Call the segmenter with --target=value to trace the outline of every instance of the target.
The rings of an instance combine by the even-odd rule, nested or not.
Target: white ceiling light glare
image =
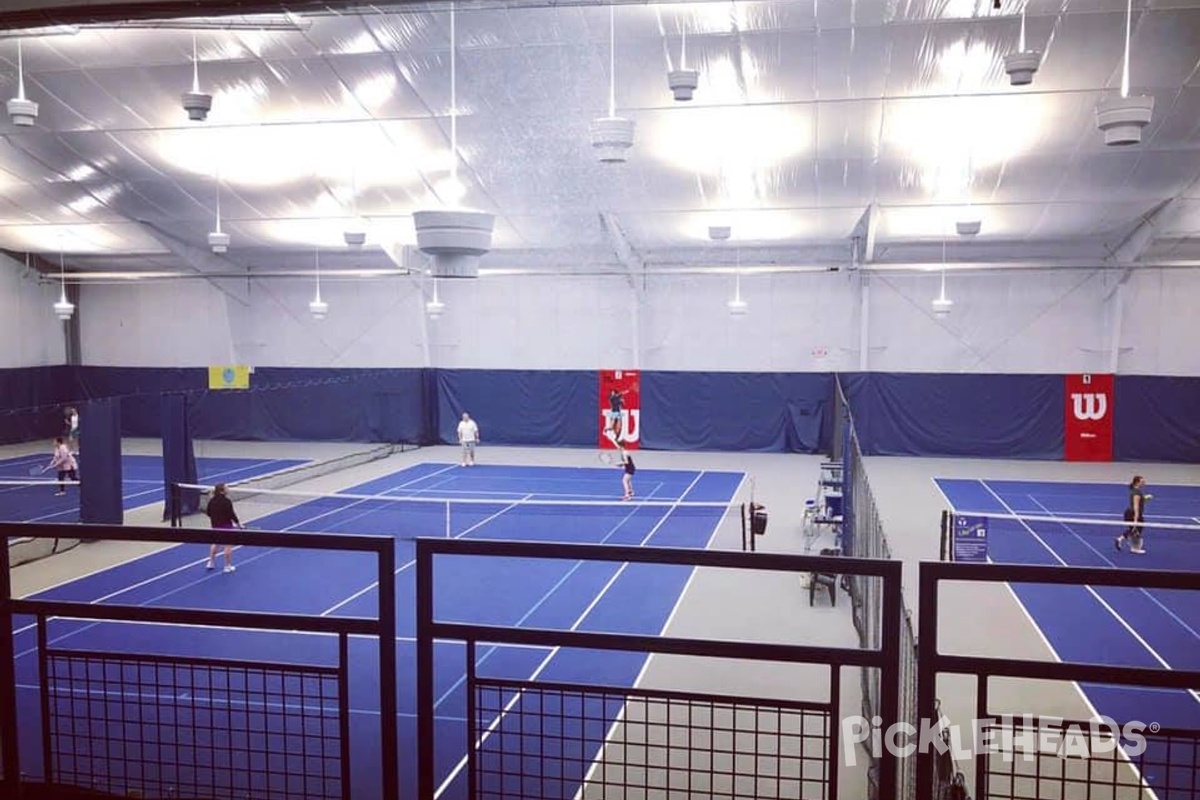
[[[431,300],[426,303],[426,312],[429,317],[434,320],[438,319],[444,310],[445,306],[439,299],[437,278],[433,278],[433,295]]]
[[[325,318],[328,312],[329,304],[322,300],[320,289],[320,272],[319,249],[315,250],[316,266],[316,289],[314,298],[309,304],[309,310],[314,319],[321,320]]]
[[[949,315],[953,307],[953,301],[946,296],[946,244],[943,240],[943,264],[941,274],[941,286],[939,296],[933,299],[931,304],[934,315],[938,318],[944,318]]]
[[[1004,56],[1005,69],[1010,78],[1010,84],[1014,86],[1024,86],[1032,83],[1034,74],[1040,66],[1041,52],[1026,49],[1026,10],[1022,8],[1018,52]]]
[[[65,288],[65,257],[60,249],[60,299],[52,305],[57,318],[65,322],[70,320],[73,315],[75,307],[67,298]]]
[[[616,116],[615,91],[615,6],[610,6],[610,75],[608,116],[594,119],[590,127],[592,146],[600,163],[608,164],[623,163],[627,161],[627,152],[634,142],[635,125],[634,120]]]
[[[221,184],[220,171],[218,167],[216,174],[215,229],[207,235],[207,242],[213,253],[218,254],[223,254],[227,252],[231,239],[230,235],[222,231],[221,226],[220,200],[221,196]]]
[[[18,38],[18,93],[16,97],[9,100],[7,104],[8,113],[13,124],[20,127],[29,127],[34,125],[38,116],[39,108],[38,103],[26,99],[25,87],[23,75],[23,64],[22,43]]]
[[[192,90],[183,93],[181,97],[182,105],[191,121],[205,121],[212,105],[212,95],[201,92],[198,75],[198,48],[195,34],[193,36],[193,61],[194,73]]]
[[[493,214],[464,208],[459,205],[461,197],[450,202],[446,208],[414,212],[413,216],[417,245],[421,252],[432,257],[431,272],[435,278],[478,278],[480,258],[490,250],[495,220]],[[451,173],[448,185],[458,184],[458,165],[456,71],[456,19],[455,4],[451,3],[450,13],[451,45]],[[444,204],[448,198],[442,198]]]
[[[1119,96],[1102,101],[1096,109],[1096,125],[1104,134],[1106,146],[1127,146],[1141,143],[1142,130],[1151,122],[1154,105],[1154,96],[1129,96],[1130,51],[1132,0],[1128,0],[1127,7],[1125,42],[1121,92]]]
[[[698,71],[687,68],[686,55],[686,28],[681,25],[681,55],[679,68],[668,72],[668,84],[673,94],[674,100],[682,102],[691,101],[698,86]]]

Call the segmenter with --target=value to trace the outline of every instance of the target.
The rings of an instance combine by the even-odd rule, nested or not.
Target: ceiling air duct
[[[481,257],[489,251],[494,225],[494,215],[485,212],[465,210],[430,210],[414,212],[414,219],[418,247],[420,251],[432,257],[431,274],[437,278],[477,278]]]

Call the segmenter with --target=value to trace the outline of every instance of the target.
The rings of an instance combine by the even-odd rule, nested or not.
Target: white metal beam
[[[639,295],[641,291],[640,279],[645,270],[644,261],[633,248],[615,216],[608,212],[599,212],[601,227],[619,263],[625,268],[631,288]]]

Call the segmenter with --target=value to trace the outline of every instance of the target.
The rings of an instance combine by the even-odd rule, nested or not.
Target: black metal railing
[[[673,791],[712,797],[838,797],[840,669],[876,670],[882,675],[879,708],[881,729],[897,722],[899,677],[900,563],[849,558],[718,552],[686,549],[439,539],[416,540],[418,798],[435,797],[438,777],[435,744],[434,641],[465,642],[467,729],[462,742],[467,796],[541,798],[614,797]],[[844,648],[463,624],[434,619],[434,556],[459,556],[656,564],[792,572],[798,577],[812,571],[872,576],[882,584],[882,634],[879,648]],[[475,647],[479,643],[508,645],[823,665],[829,670],[829,702],[810,702],[543,680],[500,678],[476,674]],[[879,759],[878,784],[894,798],[897,760],[885,752]]]
[[[1137,720],[1077,721],[996,714],[989,707],[989,679],[1018,679],[1194,691],[1200,688],[1200,670],[1146,668],[1071,661],[1045,661],[947,654],[938,649],[939,585],[944,582],[1008,583],[1200,591],[1200,574],[1194,572],[929,561],[920,565],[918,670],[917,691],[919,708],[934,708],[938,675],[970,676],[975,682],[975,723],[972,734],[982,740],[972,749],[975,800],[1004,800],[1042,796],[1092,798],[1157,796],[1166,800],[1195,797],[1200,783],[1200,731],[1153,727],[1131,731],[1144,741],[1126,740]],[[917,787],[934,787],[936,753],[920,748],[917,753]]]
[[[229,545],[374,554],[379,601],[377,618],[319,616],[13,598],[7,553],[0,549],[0,622],[7,634],[0,637],[0,740],[4,780],[2,796],[16,798],[36,785],[41,789],[87,789],[129,796],[250,798],[256,800],[351,797],[351,753],[348,678],[348,638],[354,636],[377,638],[381,798],[399,800],[396,664],[396,606],[394,538],[233,530],[195,530],[94,525],[72,525],[80,537],[95,540]],[[219,629],[326,634],[337,639],[336,664],[323,666],[244,658],[209,658],[136,652],[120,637],[102,647],[69,648],[52,641],[48,628],[52,624],[153,623],[182,627],[190,632]],[[18,715],[17,655],[12,634],[17,615],[32,616],[37,635],[37,719]],[[62,526],[0,523],[0,535],[51,538],[61,535]],[[40,753],[21,753],[18,725],[40,729]],[[41,756],[41,784],[22,777],[22,766],[34,765]]]

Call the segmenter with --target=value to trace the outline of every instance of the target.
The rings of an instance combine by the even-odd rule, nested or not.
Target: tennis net
[[[59,483],[55,480],[39,479],[15,480],[0,480],[0,521],[15,522],[76,523],[80,517],[79,485],[75,482],[66,481],[66,491],[60,495]],[[55,540],[43,539],[32,540],[24,537],[9,537],[7,541],[10,563],[14,566],[38,559],[73,547],[79,543],[78,538],[64,538]]]
[[[636,497],[628,501],[566,495],[557,496],[473,493],[450,497],[401,490],[365,491],[321,492],[226,484],[226,492],[242,522],[259,529],[340,532],[374,535],[391,535],[401,539],[473,536],[483,538],[628,544],[652,543],[661,546],[740,548],[749,523],[749,502],[731,501],[687,501]],[[196,484],[178,484],[176,491],[199,493],[201,509],[206,508],[215,486]]]
[[[1170,569],[1200,570],[1200,509],[1181,501],[1162,505],[1162,514],[1150,514],[1136,526],[1118,514],[1104,512],[1055,514],[1043,509],[1037,513],[962,510],[950,512],[942,533],[942,560],[1061,565],[1068,566],[1124,565],[1154,568],[1160,565]],[[1153,557],[1148,561],[1133,561],[1140,538],[1141,550]]]

